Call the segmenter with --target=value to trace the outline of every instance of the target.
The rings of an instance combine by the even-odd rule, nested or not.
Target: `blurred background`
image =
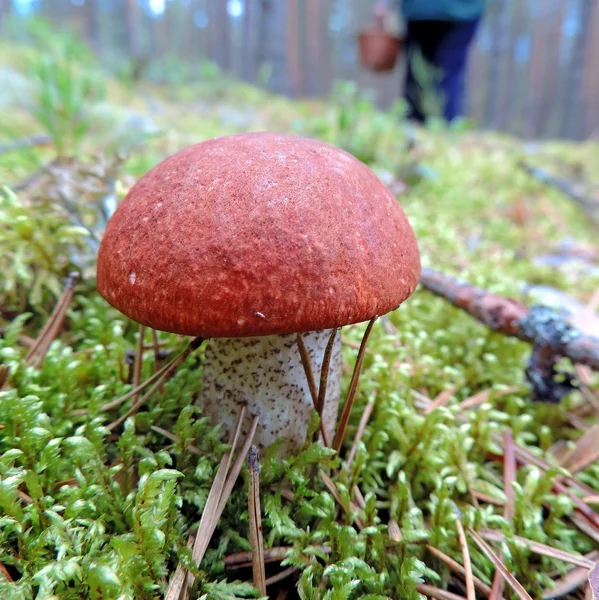
[[[405,65],[402,54],[392,72],[374,73],[360,66],[357,43],[358,32],[372,20],[373,0],[0,0],[0,32],[5,41],[26,42],[33,36],[27,24],[36,19],[46,19],[57,28],[68,29],[84,39],[106,69],[117,75],[175,85],[190,82],[212,81],[222,73],[291,98],[326,98],[338,88],[338,81],[350,81],[379,108],[391,108],[400,96]],[[586,139],[599,133],[599,12],[599,3],[594,0],[490,0],[470,56],[466,114],[474,126],[509,133],[529,139]],[[12,85],[5,71],[3,85]]]

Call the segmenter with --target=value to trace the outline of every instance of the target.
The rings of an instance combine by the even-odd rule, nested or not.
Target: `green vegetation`
[[[98,79],[100,68],[78,43],[44,33],[35,50],[14,46],[0,52],[5,68],[26,76],[34,91],[30,106],[15,99],[2,104],[2,145],[39,133],[50,136],[50,144],[24,147],[0,153],[0,320],[0,365],[9,369],[8,382],[0,393],[0,567],[0,597],[4,600],[151,600],[163,598],[176,567],[182,563],[197,576],[192,598],[256,597],[250,569],[225,569],[224,557],[249,549],[248,476],[245,469],[232,492],[200,568],[194,566],[186,542],[199,521],[226,445],[196,406],[202,366],[202,351],[194,352],[142,409],[118,428],[107,428],[131,407],[130,399],[106,410],[104,405],[132,390],[134,374],[129,352],[138,347],[138,327],[106,304],[95,291],[93,260],[98,236],[115,203],[141,173],[180,147],[215,135],[251,129],[295,130],[340,145],[372,165],[398,194],[418,236],[424,263],[494,291],[523,299],[523,284],[551,286],[586,303],[599,284],[599,276],[581,263],[559,269],[538,264],[564,237],[595,250],[593,227],[572,202],[530,178],[516,165],[522,157],[580,177],[599,173],[598,145],[544,144],[532,149],[504,136],[444,130],[410,131],[395,111],[380,113],[350,86],[341,87],[331,103],[295,103],[240,84],[193,83],[164,90],[157,83]],[[489,543],[532,597],[540,597],[567,568],[566,562],[519,545],[516,535],[580,556],[598,547],[599,529],[579,517],[572,498],[552,488],[565,473],[559,460],[597,419],[585,396],[575,391],[558,407],[531,403],[524,375],[528,346],[492,332],[440,299],[420,290],[396,312],[377,322],[370,340],[358,394],[341,454],[308,443],[301,454],[279,465],[269,454],[262,457],[261,498],[265,548],[289,547],[285,560],[267,565],[267,577],[290,567],[298,568],[268,591],[286,588],[303,599],[417,599],[424,583],[465,596],[462,578],[431,553],[430,546],[463,563],[457,527],[498,530],[506,541]],[[73,268],[83,272],[64,325],[38,369],[25,360],[29,345],[40,333],[61,292],[61,282]],[[503,513],[508,497],[503,481],[503,433],[508,428],[518,445],[552,466],[544,471],[528,459],[519,463],[510,516]],[[491,586],[495,568],[471,537],[467,537],[474,575]],[[344,359],[353,366],[364,325],[344,329]],[[599,461],[590,460],[574,477],[599,494]],[[185,340],[159,332],[159,361],[184,349]],[[350,465],[347,460],[362,415],[370,402],[374,407]],[[147,335],[140,380],[154,374],[156,359]],[[330,477],[336,489],[336,500],[319,471]],[[507,585],[503,598],[516,597]]]

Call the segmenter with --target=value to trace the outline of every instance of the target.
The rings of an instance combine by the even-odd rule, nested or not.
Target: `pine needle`
[[[588,578],[589,584],[591,591],[591,595],[593,600],[599,600],[599,563],[596,563],[589,573]]]
[[[325,350],[321,367],[320,378],[317,400],[315,406],[315,408],[319,416],[322,425],[322,414],[325,406],[328,378],[328,377],[335,339],[337,335],[337,329],[333,329],[328,340]]]
[[[456,561],[433,546],[427,545],[427,550],[434,556],[446,565],[451,570],[455,573],[459,574],[465,578],[466,572],[463,566]],[[477,577],[473,575],[473,580],[475,588],[477,589],[487,597],[491,594],[491,587],[489,586]]]
[[[554,581],[554,586],[545,590],[542,595],[543,600],[550,600],[564,596],[571,593],[583,585],[588,582],[589,570],[587,567],[574,567],[564,576]],[[593,551],[584,556],[589,560],[593,562],[599,558],[599,551]]]
[[[143,356],[144,337],[145,333],[145,327],[140,324],[139,327],[139,335],[137,352],[135,358],[134,371],[133,384],[134,388],[139,387],[141,380],[141,376]],[[132,399],[134,405],[138,399],[138,394],[135,394]]]
[[[151,430],[162,435],[168,439],[175,443],[179,443],[180,441],[178,437],[172,433],[165,429],[158,426],[150,426]],[[185,450],[192,454],[199,456],[206,455],[206,452],[202,451],[194,445],[185,446]]]
[[[462,553],[464,566],[467,597],[467,600],[476,600],[475,590],[473,578],[472,568],[469,550],[466,537],[463,526],[460,520],[457,518],[456,523],[459,541]]]
[[[446,406],[448,402],[453,395],[457,391],[457,387],[452,387],[442,391],[432,400],[430,405],[425,409],[424,413],[425,415],[430,414],[434,410],[439,407]]]
[[[243,407],[238,418],[229,443],[231,447],[224,453],[218,470],[209,493],[200,522],[193,546],[192,555],[196,564],[200,565],[219,520],[250,448],[258,423],[257,416],[253,421],[249,433],[237,459],[231,469],[232,458],[237,446],[247,409]],[[192,586],[195,579],[194,575],[185,571],[182,577],[178,568],[169,586],[166,598],[170,600],[183,600],[187,598],[187,590]]]
[[[10,367],[7,365],[0,365],[0,390],[2,390],[7,382],[10,372]]]
[[[585,469],[595,462],[599,461],[599,424],[595,424],[591,428],[587,430],[577,442],[573,449],[566,454],[560,462],[560,465],[568,470],[571,474],[575,474]]]
[[[498,557],[478,533],[471,528],[467,528],[469,533],[482,552],[493,564],[505,580],[519,597],[522,600],[532,600],[531,596],[528,593],[507,568],[500,558]]]
[[[291,566],[282,571],[281,572],[270,577],[265,581],[266,586],[269,586],[279,582],[290,576],[297,571],[299,567]]]
[[[338,490],[334,483],[322,469],[320,473],[322,479],[326,487],[342,509],[345,509],[344,503]],[[348,508],[350,512],[349,516],[353,518],[359,530],[363,530],[364,525],[360,517],[355,514],[360,510],[351,500]]]
[[[122,396],[102,405],[99,409],[100,412],[106,412],[119,406],[145,389],[150,385],[159,380],[163,380],[181,364],[191,353],[199,348],[205,339],[202,338],[195,338],[189,344],[181,353],[174,358],[166,365],[143,382],[139,386],[135,387]],[[90,413],[87,409],[74,410],[73,415],[81,416]]]
[[[426,596],[430,598],[434,598],[436,600],[466,600],[464,597],[430,585],[426,584],[417,584],[416,587],[417,591]]]
[[[367,343],[377,317],[373,317],[368,324],[363,337],[355,364],[346,399],[339,421],[332,447],[338,452],[340,451],[355,399],[360,375],[361,373]]]
[[[318,410],[318,392],[309,355],[302,336],[299,332],[296,337],[298,349],[307,380],[309,389],[315,410]],[[320,432],[322,436],[324,445],[328,447],[330,445],[322,419],[320,417]]]
[[[252,561],[253,583],[255,588],[260,591],[261,596],[266,596],[266,581],[262,527],[260,499],[260,485],[259,474],[260,470],[258,450],[254,445],[250,449],[248,458],[249,472],[249,488],[248,501],[250,534],[250,538],[252,549]]]
[[[108,431],[112,431],[122,424],[131,416],[137,413],[142,406],[143,406],[162,384],[163,380],[176,370],[185,359],[203,343],[204,339],[200,338],[195,338],[179,356],[174,359],[160,372],[161,374],[159,377],[153,376],[149,379],[156,377],[153,384],[143,397],[131,406],[123,415],[107,426]]]
[[[79,279],[79,273],[73,272],[68,275],[63,292],[59,300],[45,325],[37,338],[25,357],[24,362],[37,368],[41,365],[46,354],[50,346],[60,331],[64,322],[67,311],[71,303],[74,293],[75,286]]]
[[[359,443],[363,435],[373,410],[376,398],[376,393],[369,400],[365,407],[359,423],[355,437],[346,462],[346,467],[349,471],[357,453]]]
[[[186,568],[179,564],[171,581],[164,600],[180,600],[182,596],[182,593],[186,583]],[[187,545],[188,549],[192,549],[196,535],[193,534],[189,537]]]
[[[588,569],[592,567],[595,563],[587,558],[575,555],[563,550],[552,547],[542,543],[518,536],[509,537],[509,541],[514,541],[528,548],[532,551],[537,554],[546,556]],[[502,532],[486,529],[480,531],[479,534],[482,539],[495,542],[507,542],[508,540]]]

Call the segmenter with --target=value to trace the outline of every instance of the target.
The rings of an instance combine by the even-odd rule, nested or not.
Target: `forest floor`
[[[416,233],[424,265],[527,305],[544,304],[569,313],[563,317],[588,334],[598,336],[599,248],[595,202],[599,202],[599,145],[595,143],[526,142],[497,134],[437,126],[414,130],[392,112],[381,113],[344,83],[329,102],[292,102],[208,71],[200,83],[168,85],[108,77],[76,42],[41,35],[37,49],[2,47],[0,65],[0,275],[0,598],[5,599],[183,599],[174,585],[188,569],[196,577],[190,598],[256,597],[250,553],[258,541],[250,532],[248,498],[260,497],[268,597],[318,599],[377,598],[458,600],[462,598],[593,598],[591,569],[599,557],[599,377],[587,366],[563,358],[559,367],[576,375],[576,387],[557,404],[534,401],[526,374],[531,345],[495,331],[422,287],[396,311],[374,324],[341,453],[309,443],[299,455],[279,464],[268,452],[261,460],[260,484],[245,466],[231,490],[217,490],[227,501],[219,516],[209,495],[227,447],[197,408],[203,351],[193,352],[157,386],[153,375],[184,349],[187,341],[171,334],[145,332],[108,305],[95,290],[95,256],[107,218],[137,178],[163,158],[188,144],[228,133],[263,130],[303,133],[342,146],[370,165],[397,196]],[[365,324],[342,330],[346,395]],[[201,535],[210,540],[198,569],[187,546],[207,508]],[[557,189],[553,176],[567,183],[566,193]],[[129,410],[144,393],[138,412]]]

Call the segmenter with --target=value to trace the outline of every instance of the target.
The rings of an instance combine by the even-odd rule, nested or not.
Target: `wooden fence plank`
[[[373,2],[362,0],[236,0],[181,0],[165,0],[165,13],[151,16],[147,0],[124,0],[119,3],[102,0],[87,0],[83,6],[74,6],[70,0],[42,0],[36,6],[37,12],[61,25],[66,23],[85,35],[92,46],[102,50],[102,58],[114,63],[115,57],[139,57],[147,53],[153,61],[169,54],[189,63],[194,74],[200,58],[213,60],[222,68],[247,81],[255,81],[261,64],[268,63],[272,70],[270,86],[274,91],[297,96],[327,96],[337,79],[354,79],[362,90],[374,90],[380,106],[389,106],[402,92],[404,61],[400,60],[396,69],[390,74],[373,74],[361,68],[357,55],[357,32],[371,19]],[[599,37],[590,33],[599,30],[599,9],[597,0],[488,0],[489,8],[470,58],[467,98],[469,113],[479,125],[505,130],[528,137],[566,136],[580,138],[599,130]],[[568,27],[572,27],[577,13],[579,33],[568,39]],[[0,0],[2,17],[11,11],[10,1]]]

